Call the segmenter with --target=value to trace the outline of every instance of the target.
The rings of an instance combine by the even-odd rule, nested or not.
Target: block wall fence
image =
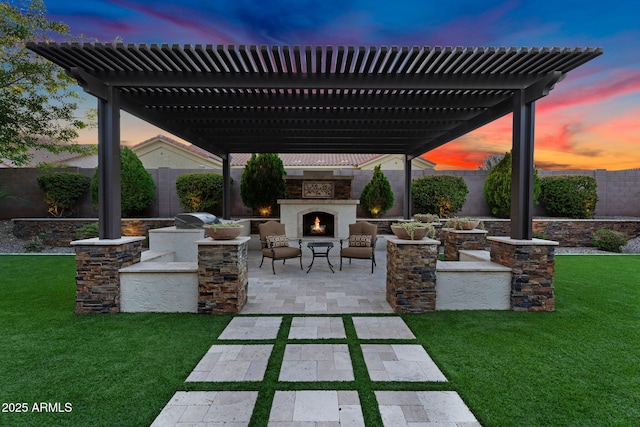
[[[539,176],[564,175],[586,175],[596,178],[599,198],[595,213],[596,217],[629,216],[636,217],[640,216],[640,169],[620,171],[589,170],[555,171],[539,171]],[[45,173],[33,168],[0,168],[0,190],[16,197],[0,199],[0,219],[48,217],[47,207],[43,200],[44,196],[37,184],[37,177]],[[156,203],[145,212],[146,217],[173,217],[184,210],[180,207],[174,184],[178,176],[186,173],[209,172],[221,173],[221,170],[193,170],[160,168],[149,170],[156,184]],[[489,209],[484,200],[483,187],[488,172],[480,170],[468,170],[444,171],[427,170],[412,172],[413,179],[429,175],[451,175],[462,176],[470,190],[462,210],[458,215],[469,216],[490,216]],[[383,172],[391,184],[395,197],[395,205],[384,217],[402,217],[404,194],[404,171],[388,170]],[[371,179],[373,171],[367,170],[337,169],[332,172],[339,176],[353,176],[351,199],[358,199],[363,188]],[[231,199],[231,214],[235,217],[251,216],[252,212],[242,204],[239,190],[242,169],[233,169],[230,174],[233,180]],[[84,218],[93,218],[97,216],[88,193],[80,201],[75,217]],[[93,176],[94,169],[78,168],[56,169],[56,171],[78,172],[89,177]],[[545,216],[544,209],[540,206],[535,206],[534,216]],[[303,170],[289,170],[287,175],[301,175]],[[364,213],[358,208],[357,217],[365,217]]]

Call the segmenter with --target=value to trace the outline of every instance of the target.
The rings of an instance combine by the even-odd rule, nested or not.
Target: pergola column
[[[120,98],[118,89],[110,86],[106,88],[106,98],[98,98],[98,184],[99,188],[98,201],[99,233],[99,239],[119,239],[121,235],[121,192],[120,131]]]
[[[515,91],[514,98],[513,122],[512,163],[511,190],[511,239],[531,240],[533,236],[532,228],[533,212],[534,166],[533,158],[534,134],[535,102],[526,102],[524,90]]]
[[[230,168],[231,157],[228,153],[227,155],[222,157],[223,185],[223,195],[222,205],[223,219],[227,219],[227,220],[231,218],[231,189]]]
[[[403,213],[404,219],[411,219],[411,201],[412,171],[412,167],[411,158],[407,155],[405,155],[405,168],[404,166],[405,173],[405,177],[403,207]]]

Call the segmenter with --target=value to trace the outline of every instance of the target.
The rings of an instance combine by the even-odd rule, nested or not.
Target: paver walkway
[[[271,427],[342,426],[361,426],[372,425],[395,426],[427,427],[480,426],[476,419],[455,391],[430,391],[429,384],[447,382],[445,377],[421,345],[413,343],[415,336],[399,316],[302,317],[295,315],[285,323],[281,316],[236,316],[185,380],[191,383],[231,382],[248,386],[256,383],[256,390],[242,391],[177,391],[151,426],[224,426],[237,427],[249,425],[256,402],[263,398],[272,401],[268,419],[253,419],[254,424]],[[363,412],[355,380],[363,376],[363,380],[380,381],[371,384],[379,412],[376,417]],[[273,391],[257,391],[268,366],[279,366],[278,379],[283,388]],[[384,385],[390,382],[413,384],[412,391],[386,390]],[[364,360],[367,372],[354,370],[352,361]],[[316,382],[327,382],[327,389],[318,390],[307,385]],[[338,390],[330,389],[333,382],[344,383]],[[415,391],[416,384],[425,384],[425,391]],[[384,339],[386,344],[365,342]],[[255,340],[270,341],[274,343],[251,343]],[[277,342],[285,333],[286,343]],[[350,341],[348,330],[356,331]],[[273,351],[278,345],[285,350]]]

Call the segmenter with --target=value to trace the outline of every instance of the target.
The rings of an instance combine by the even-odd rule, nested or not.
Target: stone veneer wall
[[[441,235],[440,239],[443,241],[444,251],[444,261],[459,261],[459,250],[484,250],[486,246],[485,240],[487,232],[486,230],[480,230],[476,229],[472,230],[456,230],[452,228],[444,228],[440,230]]]
[[[436,266],[438,254],[438,246],[440,242],[429,239],[418,241],[411,241],[394,238],[387,238],[387,259],[386,292],[387,300],[395,313],[421,313],[435,310],[436,296]]]
[[[518,240],[502,237],[489,237],[491,261],[503,265],[512,269],[511,302],[511,308],[515,311],[555,311],[554,279],[555,265],[555,250],[556,242],[533,239],[532,241]]]
[[[89,239],[74,242],[76,257],[76,313],[84,314],[93,313],[116,313],[120,311],[120,279],[119,270],[132,264],[140,262],[142,249],[142,237],[129,237],[116,240],[107,240]]]
[[[332,176],[328,177],[298,176],[285,176],[285,199],[303,199],[302,192],[303,181],[313,181],[332,182],[334,185],[334,195],[333,199],[338,200],[351,200],[351,183],[354,177],[350,176]],[[311,201],[319,199],[310,198]]]
[[[589,219],[583,220],[561,219],[534,219],[533,224],[534,233],[543,233],[545,239],[559,242],[560,246],[567,247],[593,246],[590,238],[597,229],[609,229],[622,232],[630,239],[640,236],[640,218],[630,218],[628,219]],[[96,222],[96,218],[91,219],[71,218],[18,218],[13,220],[13,233],[16,237],[29,239],[37,236],[42,237],[44,244],[58,246],[68,246],[71,241],[75,240],[76,229],[87,223]],[[149,229],[153,229],[174,226],[175,218],[150,218],[146,219],[122,219],[122,236],[146,236]],[[508,236],[510,232],[510,219],[483,219],[484,226],[490,236]],[[379,219],[365,218],[358,218],[357,221],[367,221],[378,225],[378,234],[385,235],[391,235],[390,224],[401,220],[397,218],[383,218]],[[251,224],[251,234],[258,234],[258,224],[271,220],[279,221],[279,218],[250,218]],[[443,239],[440,229],[436,227],[436,239]]]
[[[198,281],[199,285],[198,308],[198,313],[211,314],[239,313],[247,303],[248,279],[247,255],[249,237],[240,237],[229,241],[215,241],[210,238],[197,241],[198,247]]]

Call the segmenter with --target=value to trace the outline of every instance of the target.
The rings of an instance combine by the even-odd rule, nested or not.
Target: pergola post
[[[119,239],[121,235],[121,183],[120,179],[121,173],[120,150],[120,102],[118,89],[109,85],[106,99],[98,97],[98,184],[99,188],[98,201],[99,233],[99,239]]]
[[[531,240],[533,236],[532,228],[533,210],[534,170],[533,163],[535,102],[525,102],[525,90],[520,90],[514,93],[513,124],[512,161],[511,192],[511,238],[521,240]]]
[[[230,167],[231,157],[228,153],[227,155],[222,157],[223,175],[223,196],[222,205],[223,219],[227,220],[231,218],[231,190]]]
[[[403,207],[403,213],[404,219],[411,219],[411,197],[412,171],[411,158],[405,154],[405,168],[404,166],[405,174],[404,192]]]

